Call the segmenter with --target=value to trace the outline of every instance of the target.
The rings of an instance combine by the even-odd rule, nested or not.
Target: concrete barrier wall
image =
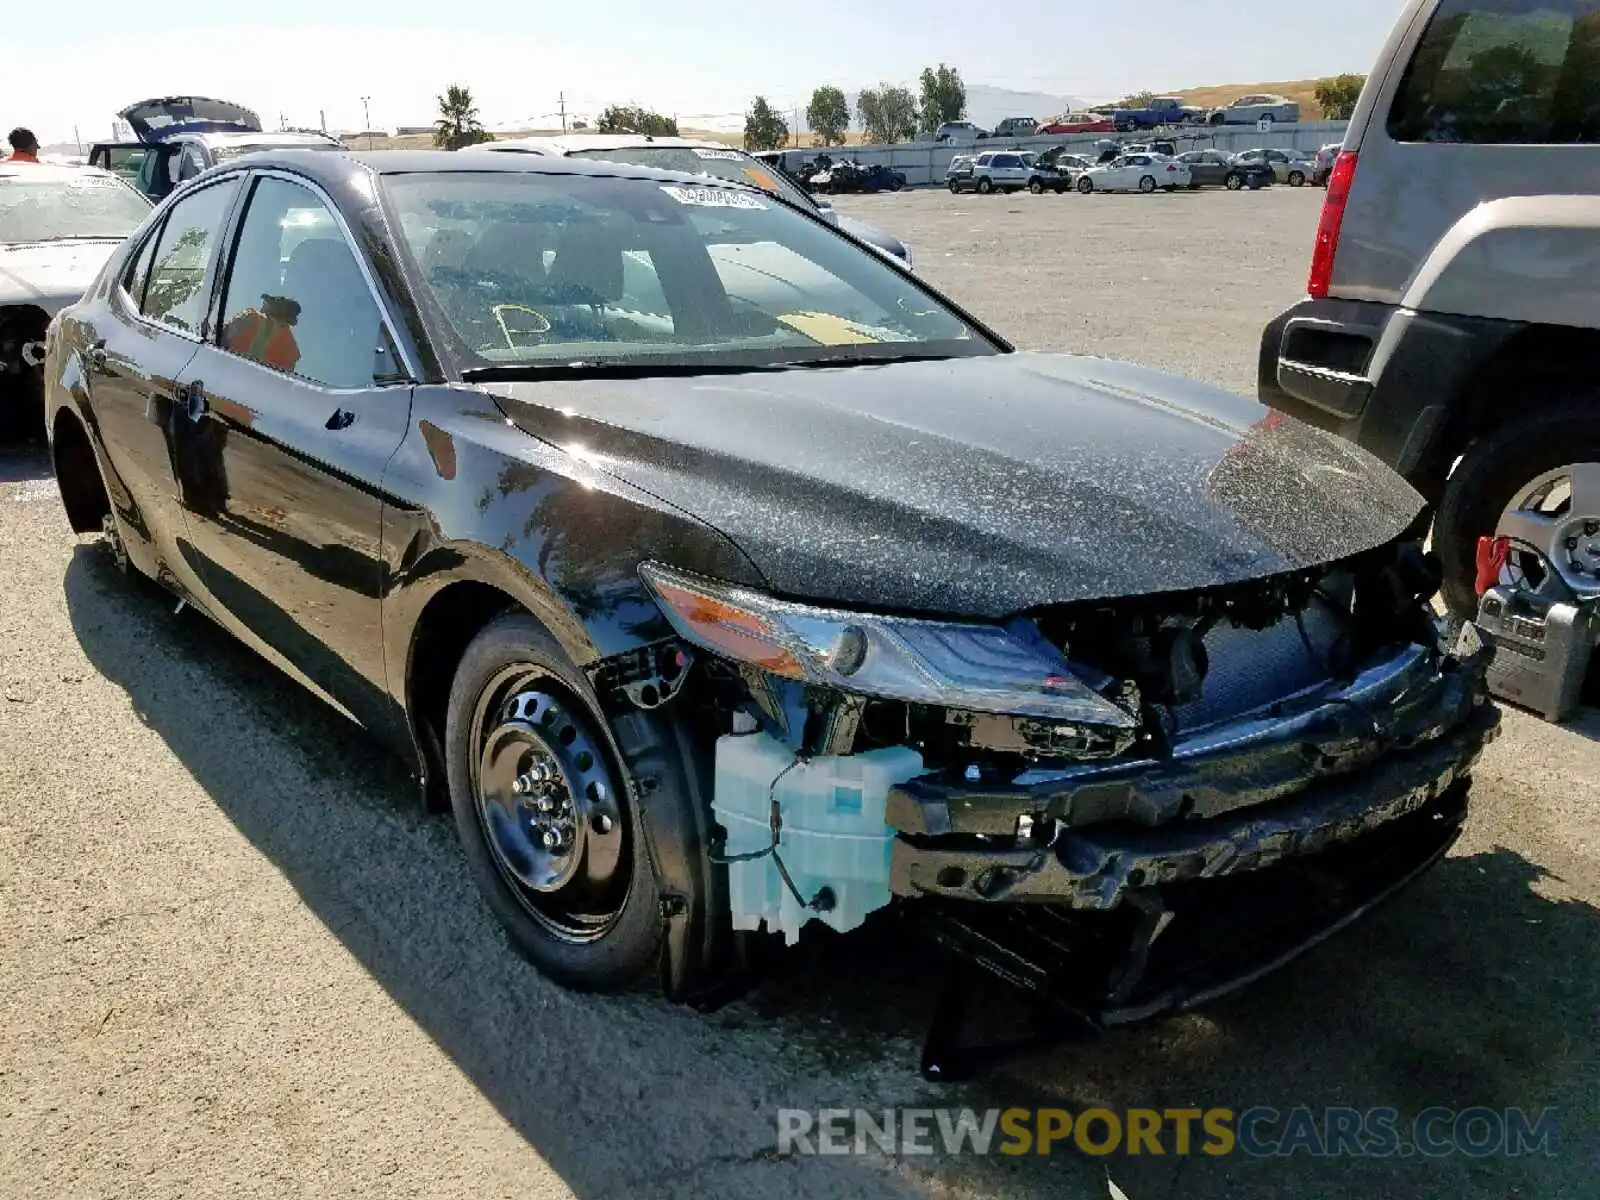
[[[991,138],[966,147],[922,142],[872,146],[795,149],[784,150],[783,166],[789,170],[825,152],[835,160],[852,159],[867,165],[880,163],[905,174],[908,186],[943,186],[949,162],[955,155],[1016,148],[1036,151],[1060,144],[1091,159],[1097,156],[1096,143],[1105,140],[1128,144],[1166,137],[1176,142],[1180,153],[1195,149],[1215,149],[1231,154],[1258,147],[1314,151],[1323,144],[1342,141],[1349,122],[1320,121],[1278,126],[1270,133],[1261,133],[1253,126],[1189,127],[1164,133],[1081,134],[1011,139]]]

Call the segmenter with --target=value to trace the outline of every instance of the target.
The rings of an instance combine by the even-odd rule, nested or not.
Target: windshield
[[[30,179],[19,176],[0,176],[0,243],[40,242],[78,238],[122,238],[136,228],[150,212],[150,205],[136,192],[112,177],[87,173],[79,178]]]
[[[617,162],[700,175],[749,186],[753,185],[813,211],[817,205],[802,189],[787,180],[777,171],[744,152],[732,149],[684,147],[640,146],[618,149],[575,152],[570,156],[593,160]]]
[[[881,361],[909,357],[946,357],[996,352],[993,345],[881,256],[750,189],[577,175],[453,172],[386,176],[382,185],[417,273],[430,295],[442,340],[463,368],[584,364],[743,367],[841,359]]]

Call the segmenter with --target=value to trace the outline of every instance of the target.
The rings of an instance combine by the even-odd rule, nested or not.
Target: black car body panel
[[[1454,441],[1451,427],[1473,428],[1483,414],[1479,406],[1497,399],[1475,385],[1503,349],[1528,327],[1524,323],[1449,314],[1414,312],[1378,302],[1322,298],[1301,300],[1272,320],[1263,331],[1258,356],[1258,394],[1265,405],[1357,443],[1431,495],[1450,464],[1443,458]]]
[[[1250,400],[1107,360],[1018,353],[1001,357],[767,373],[692,381],[559,382],[495,385],[511,418],[546,441],[587,446],[607,471],[707,519],[749,555],[771,587],[783,594],[847,605],[996,617],[1044,604],[1201,587],[1281,572],[1365,549],[1402,532],[1422,505],[1419,497],[1358,449],[1296,423],[1257,427],[1267,411]]]
[[[459,171],[599,175],[703,186],[703,178],[610,164],[467,151],[455,154],[270,153],[207,171],[162,204],[52,332],[46,365],[51,450],[73,528],[94,531],[105,514],[128,559],[405,755],[437,798],[455,669],[475,636],[508,610],[529,616],[596,691],[620,768],[636,787],[642,843],[659,884],[667,986],[681,996],[719,972],[732,925],[726,861],[716,859],[708,760],[745,718],[776,739],[837,755],[917,743],[927,776],[892,793],[897,890],[934,906],[961,897],[964,922],[1009,891],[1067,909],[1091,862],[1121,873],[1115,920],[1153,902],[1142,872],[1171,870],[1179,886],[1232,884],[1219,875],[1277,876],[1298,852],[1394,841],[1380,831],[1463,809],[1464,773],[1493,726],[1479,654],[1444,648],[1419,599],[1432,590],[1405,537],[1422,499],[1362,448],[1239,397],[1108,360],[1016,353],[971,321],[970,356],[886,364],[780,365],[588,379],[573,365],[522,381],[463,382],[374,176]],[[998,712],[999,742],[946,704],[904,703],[869,723],[852,694],[697,648],[672,690],[626,688],[689,647],[648,578],[648,563],[755,592],[866,611],[984,619],[982,629],[1140,629],[1135,646],[1081,644],[1102,705],[1139,724],[1139,743],[1092,765]],[[244,199],[268,177],[309,186],[330,209],[372,295],[380,345],[355,386],[317,387],[222,348],[220,276],[232,272]],[[152,234],[210,203],[215,237],[187,330],[142,315],[121,286]],[[1195,645],[1215,627],[1217,654],[1245,654],[1213,679],[1271,673],[1264,708],[1210,708],[1159,689],[1205,656]],[[1449,842],[1444,822],[1394,852],[1395,868],[1362,894],[1364,906]],[[1291,693],[1271,654],[1248,655],[1273,635],[1301,659]],[[1336,663],[1340,618],[1358,663]],[[1021,847],[1021,822],[1060,841]],[[108,515],[87,494],[97,478]]]

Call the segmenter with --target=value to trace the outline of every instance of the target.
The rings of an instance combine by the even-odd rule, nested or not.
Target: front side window
[[[170,210],[154,254],[149,280],[140,309],[149,318],[185,331],[198,332],[206,310],[205,280],[211,253],[238,188],[238,180],[232,179],[209,186],[182,198]]]
[[[311,189],[274,176],[257,180],[240,227],[225,292],[219,341],[224,348],[266,366],[328,387],[351,388],[372,386],[384,343],[381,314],[349,243],[326,204]]]
[[[592,364],[747,366],[846,358],[875,360],[993,353],[996,348],[904,273],[824,226],[752,190],[594,176],[462,172],[383,176],[388,205],[431,305],[442,343],[462,367]]]
[[[86,171],[79,175],[45,169],[36,176],[8,175],[0,178],[0,245],[102,238],[122,238],[132,232],[151,212],[151,206],[143,197],[113,177]]]
[[[1600,141],[1600,0],[1443,0],[1427,26],[1398,89],[1387,120],[1390,137],[1403,142],[1502,144],[1592,144]]]

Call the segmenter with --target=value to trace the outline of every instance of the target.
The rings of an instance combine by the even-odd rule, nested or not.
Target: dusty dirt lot
[[[1130,1198],[1591,1196],[1600,1155],[1596,1020],[1600,1005],[1600,713],[1559,729],[1513,713],[1478,773],[1475,817],[1455,854],[1391,906],[1288,970],[1213,1010],[1045,1053],[970,1084],[936,1090],[914,1070],[938,977],[883,929],[815,947],[746,999],[707,1017],[643,996],[595,1000],[561,992],[513,956],[469,884],[448,819],[421,815],[404,774],[347,726],[194,615],[117,578],[97,545],[71,537],[38,457],[0,455],[0,1189],[4,1197],[384,1195],[426,1197],[1105,1196],[1107,1171]],[[928,193],[843,200],[839,207],[906,236],[923,272],[1021,344],[1133,358],[1248,392],[1261,323],[1300,291],[1320,193],[1279,189],[1256,195],[995,198]],[[1430,1105],[1561,1109],[1553,1157],[1436,1160],[1089,1159],[1066,1150],[1046,1159],[775,1159],[775,1109],[909,1105],[1392,1106],[1409,1116]]]

